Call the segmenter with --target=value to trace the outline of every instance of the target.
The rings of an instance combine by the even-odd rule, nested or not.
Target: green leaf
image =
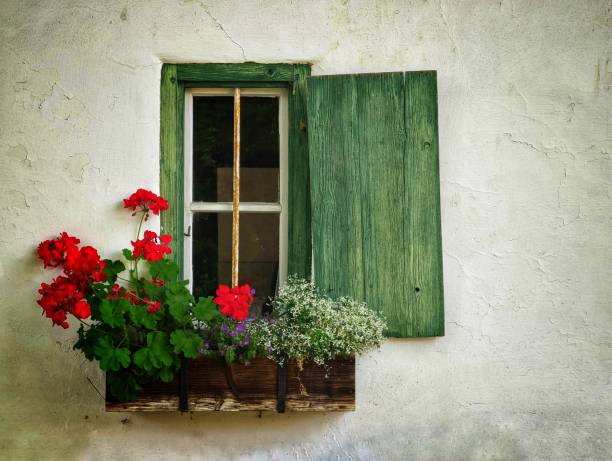
[[[149,271],[152,277],[157,277],[162,279],[166,281],[174,281],[178,278],[179,272],[179,266],[172,260],[163,259],[158,261],[149,262]]]
[[[165,288],[164,286],[159,286],[154,283],[145,280],[143,283],[143,291],[149,299],[159,300],[164,292]]]
[[[155,313],[148,313],[146,306],[140,306],[130,305],[129,310],[129,315],[131,320],[135,326],[140,326],[150,330],[155,329],[155,328],[160,317],[158,314],[159,311]]]
[[[172,350],[168,340],[168,334],[164,332],[152,332],[147,334],[147,343],[155,359],[156,363],[160,364],[157,368],[161,368],[161,364],[168,366],[169,366],[173,363]]]
[[[125,270],[125,265],[120,261],[113,261],[109,259],[104,259],[105,264],[104,271],[106,275],[107,281],[112,284],[117,280],[117,275]]]
[[[126,371],[127,372],[113,373],[109,374],[110,389],[112,396],[121,402],[124,402],[136,399],[139,395],[142,389],[132,374]]]
[[[191,305],[194,301],[193,297],[185,285],[183,281],[179,282],[175,282],[169,285],[166,300],[169,307],[169,314],[176,319],[179,323],[184,324],[188,323],[191,319],[190,315]]]
[[[170,341],[174,348],[174,352],[178,353],[182,352],[185,357],[190,358],[196,358],[199,354],[200,349],[203,347],[203,342],[202,338],[192,331],[177,330],[171,333]]]
[[[132,251],[129,249],[126,248],[122,250],[122,253],[125,259],[129,261],[134,261],[134,259]]]
[[[174,374],[175,374],[173,369],[169,367],[163,367],[159,372],[159,377],[162,381],[167,383],[172,382],[174,378]]]
[[[110,370],[117,371],[121,368],[126,368],[131,364],[129,348],[115,348],[112,343],[111,339],[108,337],[101,337],[96,342],[94,348],[94,352],[100,363],[100,368],[104,370]]]
[[[150,349],[146,348],[142,348],[135,352],[133,356],[133,361],[136,366],[148,372],[156,368],[154,363]]]
[[[172,353],[172,349],[168,339],[167,333],[161,332],[151,332],[147,334],[147,347],[142,348],[135,352],[133,358],[134,364],[148,372],[153,370],[171,366],[175,361]]]
[[[124,314],[129,310],[130,304],[128,300],[124,298],[112,299],[105,298],[100,305],[100,313],[102,321],[112,327],[115,328],[121,327],[125,325],[125,321]]]
[[[81,324],[78,331],[78,339],[75,343],[72,349],[77,349],[81,350],[87,359],[91,361],[96,358],[94,351],[95,345],[97,341],[104,333],[98,329],[95,325],[86,330],[85,329],[83,324]]]
[[[207,297],[205,298],[199,298],[198,302],[194,308],[193,313],[196,319],[200,321],[208,323],[216,319],[222,319],[223,315],[219,311],[218,307],[213,303],[213,297]]]

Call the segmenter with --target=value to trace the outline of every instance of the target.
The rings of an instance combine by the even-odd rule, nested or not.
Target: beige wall
[[[402,1],[138,1],[2,0],[0,22],[0,459],[7,460],[398,460],[607,460],[612,452],[612,283],[612,176],[610,154],[612,150],[612,4],[596,0]],[[33,257],[34,244],[66,228],[112,257],[132,236],[131,220],[118,206],[118,199],[140,186],[158,189],[159,83],[161,62],[312,62],[314,74],[431,69],[438,71],[446,336],[438,339],[393,340],[357,362],[357,412],[349,414],[263,414],[104,414],[102,402],[86,378],[102,387],[103,373],[70,348],[76,330],[52,329],[35,304],[35,289],[46,275]]]

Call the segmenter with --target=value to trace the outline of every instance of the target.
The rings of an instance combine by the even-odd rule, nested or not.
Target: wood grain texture
[[[366,301],[371,308],[382,312],[388,320],[388,335],[398,337],[439,336],[444,334],[444,330],[437,124],[436,72],[414,72],[311,77],[308,82],[309,102],[308,108],[313,238],[315,261],[315,280],[324,292],[333,297],[347,295]]]
[[[294,64],[270,64],[248,63],[207,63],[205,64],[176,64],[178,80],[182,82],[215,82],[289,82],[293,81],[294,73]]]
[[[177,262],[182,272],[183,266],[183,218],[184,184],[183,167],[184,163],[183,154],[184,89],[177,80],[177,66],[173,64],[163,64],[162,69],[160,99],[160,194],[169,201],[169,210],[161,214],[161,233],[172,235],[171,247],[172,251],[171,257]]]
[[[235,363],[228,365],[219,360],[207,358],[189,360],[189,389],[188,394],[190,411],[276,411],[277,385],[277,366],[275,362],[265,359],[256,359],[247,366]],[[351,411],[355,409],[355,361],[353,357],[331,361],[327,366],[317,366],[313,364],[305,364],[301,370],[295,363],[289,365],[287,373],[287,386],[286,409],[290,411]],[[117,403],[107,399],[105,411],[178,411],[179,401],[178,394],[179,388],[178,379],[171,383],[156,382],[146,386],[140,399],[125,403]]]
[[[289,165],[288,188],[288,274],[294,274],[304,277],[309,277],[311,273],[312,252],[311,239],[311,209],[307,120],[307,78],[310,74],[310,66],[304,65],[294,65],[294,78],[292,86],[289,90],[288,110],[289,114],[289,131],[288,136],[289,150],[288,161]]]

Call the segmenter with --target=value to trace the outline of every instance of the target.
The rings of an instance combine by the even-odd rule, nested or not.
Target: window
[[[196,297],[211,295],[220,283],[232,285],[233,197],[234,155],[234,131],[235,103],[239,104],[239,126],[240,140],[238,153],[239,177],[239,221],[238,234],[239,246],[237,266],[240,284],[247,283],[255,289],[254,307],[259,310],[274,293],[278,284],[286,280],[287,266],[287,124],[287,88],[245,88],[235,97],[233,88],[190,88],[185,91],[185,131],[184,151],[185,195],[184,204],[186,233],[184,243],[184,275],[191,281],[191,289]]]
[[[237,64],[165,64],[162,69],[160,108],[161,193],[170,200],[171,210],[162,217],[162,230],[173,235],[173,254],[186,276],[192,276],[196,294],[210,294],[217,281],[227,281],[232,220],[229,180],[233,165],[227,157],[232,88],[240,88],[245,109],[241,119],[245,130],[240,211],[240,242],[239,271],[241,280],[252,277],[261,295],[273,292],[275,266],[282,281],[285,274],[314,275],[317,286],[331,297],[346,295],[365,300],[371,308],[385,313],[391,337],[443,336],[444,318],[437,117],[436,72],[401,72],[310,77],[310,67],[303,64]],[[264,251],[258,256],[249,255],[249,245]],[[278,129],[277,135],[257,137],[273,127]],[[249,141],[249,129],[258,140]]]

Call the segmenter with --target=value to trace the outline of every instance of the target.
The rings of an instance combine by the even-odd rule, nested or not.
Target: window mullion
[[[234,88],[234,119],[233,168],[233,191],[232,228],[232,286],[238,286],[239,248],[239,238],[240,192],[240,88]]]

